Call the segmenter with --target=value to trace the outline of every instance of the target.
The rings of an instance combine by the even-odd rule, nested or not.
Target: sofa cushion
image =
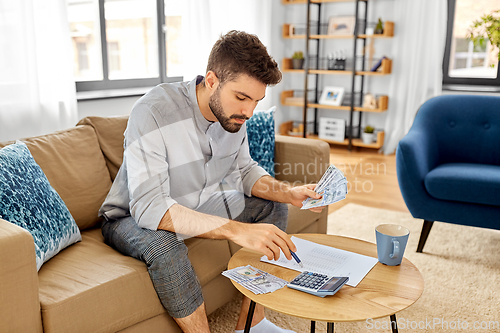
[[[263,111],[255,111],[253,115],[246,123],[249,148],[251,157],[272,176],[274,177],[275,173],[274,166],[275,137],[274,114],[277,107],[273,106],[269,110]]]
[[[500,206],[500,166],[481,164],[457,163],[447,163],[439,166],[429,172],[425,178],[425,186],[430,195],[437,199],[489,205]]]
[[[145,264],[131,257],[125,256],[104,244],[100,228],[82,232],[82,241],[64,250],[42,267],[39,273],[39,284],[42,319],[44,326],[44,332],[114,332],[141,321],[159,314],[164,311],[153,287],[148,273]]]
[[[45,332],[114,332],[161,314],[165,311],[158,298],[154,289],[145,264],[138,260],[121,254],[105,244],[100,229],[92,229],[82,232],[83,241],[64,250],[43,266],[39,273],[40,302]],[[230,255],[227,241],[213,240],[204,240],[193,238],[185,241],[188,247],[190,259],[202,286],[219,275],[226,269]]]
[[[111,179],[95,133],[91,126],[78,126],[70,129],[32,138],[23,139],[37,163],[42,169],[53,187],[61,197],[81,230],[94,226],[101,219],[96,215],[111,186]],[[5,144],[0,143],[0,147]]]
[[[101,117],[94,116],[90,117],[86,117],[79,121],[78,125],[91,125],[95,130],[100,146],[105,158],[112,180],[114,180],[123,160],[124,144],[124,132],[126,128],[128,120],[128,116],[108,117]]]
[[[24,143],[19,141],[0,150],[0,217],[29,231],[34,238],[37,270],[41,268],[42,264],[54,256],[65,247],[81,240],[80,232],[74,220],[63,201],[50,184],[42,170],[35,161]]]

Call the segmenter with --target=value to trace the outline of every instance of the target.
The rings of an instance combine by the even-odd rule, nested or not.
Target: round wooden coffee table
[[[272,293],[257,295],[233,281],[235,287],[252,301],[250,306],[245,333],[249,331],[255,303],[261,304],[265,307],[284,314],[311,320],[311,332],[315,332],[315,321],[328,321],[328,332],[333,332],[334,322],[362,321],[390,316],[392,331],[397,333],[396,313],[408,307],[418,300],[423,291],[424,283],[421,273],[410,261],[404,258],[400,266],[387,266],[378,262],[374,267],[355,288],[345,285],[334,296],[319,297],[285,287]],[[375,244],[360,240],[346,237],[320,234],[295,234],[296,237],[359,254],[377,258],[377,250]],[[249,265],[267,272],[288,281],[292,280],[299,272],[260,261],[261,253],[242,248],[233,255],[228,264],[228,269]]]

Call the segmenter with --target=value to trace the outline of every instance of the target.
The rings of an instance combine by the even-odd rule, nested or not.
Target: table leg
[[[315,323],[316,323],[315,321],[311,321],[311,328],[310,332],[313,333],[315,333]]]
[[[255,302],[251,300],[247,316],[245,327],[244,329],[244,333],[249,333],[250,331],[252,321],[255,308],[256,304]]]
[[[398,333],[398,329],[397,324],[396,315],[394,314],[390,316],[390,319],[392,331],[394,333]]]
[[[334,333],[334,323],[332,322],[328,322],[327,325],[327,333]]]

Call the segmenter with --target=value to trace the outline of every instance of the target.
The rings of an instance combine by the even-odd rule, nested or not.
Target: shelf
[[[355,27],[360,27],[360,18],[358,14],[358,4],[362,1],[365,5],[365,12],[364,28],[356,30],[343,30],[356,33],[347,35],[329,35],[327,28],[330,22],[324,22],[321,17],[321,6],[317,6],[317,19],[312,21],[307,7],[308,16],[304,24],[294,23],[282,24],[282,39],[298,39],[305,40],[306,44],[305,53],[307,53],[305,66],[301,69],[294,69],[292,59],[286,57],[282,62],[281,71],[285,73],[304,74],[304,90],[290,90],[282,91],[280,97],[281,105],[299,107],[304,109],[302,123],[295,125],[293,121],[280,124],[280,133],[284,135],[301,136],[324,141],[331,144],[349,146],[350,151],[352,146],[379,149],[384,145],[384,131],[378,131],[376,135],[376,142],[366,144],[359,138],[342,139],[342,135],[324,135],[320,138],[315,134],[317,126],[318,109],[336,110],[347,111],[351,119],[347,128],[352,129],[355,123],[362,125],[362,116],[364,112],[381,113],[388,110],[388,95],[376,96],[377,104],[375,109],[355,105],[362,104],[366,105],[375,104],[364,91],[364,82],[362,78],[360,91],[347,92],[344,99],[345,105],[336,106],[317,103],[321,90],[317,75],[351,75],[353,90],[358,76],[384,76],[392,73],[392,60],[385,57],[381,60],[373,57],[373,44],[376,39],[394,38],[394,22],[385,20],[383,33],[369,35],[362,33],[371,22],[366,21],[366,14],[370,0],[280,0],[283,5],[300,4],[313,4],[351,2],[356,2]],[[345,60],[347,70],[328,70],[328,63],[320,55],[320,46],[323,40],[336,39],[332,43],[341,45],[340,40],[353,41],[352,59]],[[369,49],[370,55],[357,56],[356,48],[358,40],[369,41]],[[307,128],[307,113],[314,107],[314,130]],[[317,54],[311,57],[309,40],[316,40]],[[310,75],[316,75],[316,84],[314,89],[308,89]],[[358,122],[353,120],[353,112],[357,112]],[[337,61],[335,67],[330,64],[330,68],[339,68]],[[360,134],[358,130],[353,132],[353,136]],[[340,142],[330,140],[336,138],[340,138]],[[371,71],[372,68],[377,70]]]
[[[317,4],[322,3],[341,2],[355,2],[355,0],[311,0],[311,3]],[[307,0],[281,0],[282,4],[286,5],[295,4],[307,4]],[[367,0],[360,0],[363,1],[369,1]]]
[[[375,142],[369,144],[365,144],[361,139],[354,138],[352,141],[352,145],[358,147],[371,148],[378,149],[382,147],[384,142],[385,133],[382,131],[377,132],[377,137]],[[297,132],[296,131],[297,135],[292,135],[288,134],[293,130],[293,121],[288,121],[281,124],[279,128],[279,134],[287,136],[294,136],[303,137],[302,132]],[[327,142],[331,144],[342,145],[347,146],[350,140],[346,139],[340,142],[321,138],[320,139],[318,135],[307,133],[306,136],[308,138],[320,140]]]
[[[374,76],[378,76],[391,74],[392,70],[392,60],[388,58],[382,59],[382,63],[380,67],[377,71],[357,71],[356,74],[357,75]]]
[[[376,72],[368,71],[357,71],[355,75],[376,76],[381,76],[391,74],[392,68],[392,59],[383,59],[380,67]],[[336,70],[310,69],[308,74],[314,74],[337,75],[352,75],[352,71],[348,70]],[[304,69],[293,69],[292,63],[292,59],[288,58],[284,58],[282,64],[281,71],[291,73],[304,73]]]
[[[304,69],[293,69],[293,62],[291,58],[284,58],[282,62],[281,72],[296,73],[304,73]],[[311,74],[327,74],[348,75],[352,75],[352,71],[340,70],[322,70],[310,69],[309,72]]]
[[[358,35],[358,38],[366,39],[373,38],[390,38],[394,37],[394,22],[390,21],[385,21],[384,24],[384,29],[383,34],[375,34],[371,35],[361,34]]]
[[[386,21],[384,24],[384,34],[372,34],[374,35],[359,34],[358,38],[362,39],[377,38],[392,38],[394,35],[394,22]],[[305,39],[306,35],[304,34],[296,35],[291,32],[291,25],[293,30],[293,24],[284,24],[282,30],[282,37],[286,39]],[[356,35],[340,35],[312,34],[309,39],[353,39]]]
[[[357,138],[352,139],[352,146],[359,147],[370,148],[379,149],[383,146],[385,134],[383,131],[379,131],[378,133],[377,131],[377,137],[376,142],[371,143],[369,144],[365,144],[361,139],[357,139]],[[350,144],[348,138],[341,142],[320,138],[316,135],[307,135],[308,138],[320,140],[327,142],[331,144],[342,145],[346,145]]]
[[[293,106],[304,107],[303,97],[294,97],[294,90],[287,90],[282,92],[280,96],[281,104],[285,106]],[[354,107],[354,111],[371,112],[377,113],[386,111],[388,107],[388,96],[383,95],[378,98],[378,109],[373,109],[361,107]],[[338,110],[350,111],[352,107],[348,106],[333,106],[314,103],[308,103],[308,107],[311,108],[327,109]]]

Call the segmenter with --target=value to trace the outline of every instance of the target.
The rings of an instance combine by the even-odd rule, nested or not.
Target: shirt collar
[[[204,133],[206,133],[208,129],[213,122],[207,120],[202,114],[198,104],[196,93],[196,86],[200,83],[203,78],[203,76],[198,75],[196,78],[189,82],[188,87],[189,94],[189,98],[193,106],[194,111],[195,121],[199,129]]]

